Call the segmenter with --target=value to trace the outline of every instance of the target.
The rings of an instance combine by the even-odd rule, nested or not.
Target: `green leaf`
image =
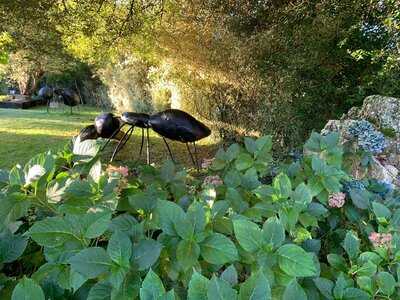
[[[13,234],[7,230],[0,232],[0,265],[4,263],[9,263],[17,259],[21,256],[25,249],[27,245],[27,239],[18,234]]]
[[[241,176],[239,172],[235,170],[232,170],[228,171],[223,180],[226,186],[234,188],[238,187],[241,183]]]
[[[312,195],[310,190],[305,183],[300,183],[302,184],[298,185],[292,195],[292,197],[295,202],[303,205],[306,206],[312,201]]]
[[[188,294],[188,300],[208,300],[207,297],[207,293],[208,289],[209,281],[208,279],[197,272],[194,272],[189,283]]]
[[[59,246],[63,244],[69,240],[75,240],[80,241],[80,239],[74,231],[74,224],[70,224],[65,218],[57,217],[49,217],[41,221],[35,222],[33,226],[30,228],[29,233],[30,237],[37,243],[42,246],[55,247]]]
[[[111,213],[107,211],[103,211],[99,212],[90,212],[86,213],[80,221],[80,223],[84,230],[84,236],[89,239],[92,239],[100,236],[101,235],[106,231],[110,224],[111,217]]]
[[[237,294],[235,290],[231,288],[231,286],[227,282],[223,280],[218,278],[214,275],[210,281],[208,286],[207,295],[208,300],[233,300],[237,299]]]
[[[327,298],[328,299],[333,299],[332,292],[334,285],[334,284],[332,281],[325,278],[324,278],[321,277],[313,279],[313,280],[316,286],[323,296]]]
[[[71,264],[71,268],[75,271],[83,275],[89,279],[94,278],[101,274],[106,272],[110,270],[111,264],[111,259],[103,248],[97,247],[90,247],[92,248],[87,248],[81,251],[69,259],[69,263]]]
[[[357,277],[357,284],[361,289],[369,292],[370,293],[374,292],[373,291],[373,288],[372,281],[371,277],[363,276],[359,276],[361,277]]]
[[[317,276],[317,270],[313,260],[313,256],[305,251],[300,247],[293,244],[287,244],[280,247],[277,252],[279,256],[278,259],[280,268],[287,274],[294,277],[300,277]]]
[[[258,149],[257,145],[254,139],[253,139],[249,137],[245,137],[244,140],[245,146],[247,151],[252,154],[256,153],[256,152]]]
[[[285,231],[284,227],[280,221],[277,217],[271,217],[264,223],[262,232],[265,241],[272,244],[274,248],[279,248],[277,247],[281,246],[285,239]]]
[[[225,159],[229,162],[232,161],[239,155],[240,151],[240,146],[237,144],[231,144],[226,151],[225,155]],[[217,156],[216,156],[217,158],[219,157]]]
[[[88,300],[111,300],[111,294],[112,286],[107,282],[101,281],[92,286],[92,287],[89,292],[87,299]]]
[[[344,293],[343,299],[346,300],[370,300],[371,298],[371,296],[367,293],[359,289],[355,288],[347,288]]]
[[[158,201],[157,206],[157,213],[160,223],[161,228],[163,231],[165,233],[172,236],[178,235],[176,229],[180,221],[182,223],[185,218],[185,214],[182,208],[173,202],[169,201]]]
[[[373,202],[372,205],[374,213],[378,220],[382,218],[389,220],[391,217],[391,212],[386,206],[382,204],[377,202]]]
[[[208,262],[212,264],[217,264],[215,265],[223,264],[231,262],[238,260],[238,253],[236,248],[233,242],[228,238],[221,234],[217,233],[213,233],[208,237],[201,243],[201,256]]]
[[[116,263],[121,266],[129,266],[130,258],[132,254],[132,243],[128,236],[124,233],[117,231],[112,234],[112,235],[107,246],[107,252],[110,258]]]
[[[374,262],[368,261],[360,267],[356,272],[357,272],[357,276],[368,276],[372,277],[376,273],[377,269],[377,266],[373,263]]]
[[[354,259],[357,258],[359,251],[360,243],[358,237],[354,235],[351,231],[348,231],[345,238],[344,242],[343,247],[350,258],[350,259]]]
[[[279,174],[279,175],[275,177],[273,182],[273,186],[276,192],[280,198],[284,199],[288,198],[291,194],[292,192],[292,188],[291,183],[289,178],[286,174],[282,173]]]
[[[159,242],[151,239],[143,239],[133,246],[133,250],[132,259],[134,263],[138,265],[138,270],[144,270],[149,268],[157,261],[159,257],[161,252],[162,246]]]
[[[111,292],[111,299],[114,300],[129,300],[136,299],[139,294],[139,292],[141,285],[141,279],[139,275],[136,271],[131,271],[125,276],[124,280],[118,290],[114,288]]]
[[[308,299],[306,294],[302,287],[297,283],[296,279],[293,279],[287,286],[284,292],[282,300],[306,300]]]
[[[344,258],[336,254],[328,254],[327,259],[330,265],[334,268],[338,270],[342,270],[343,271],[347,269],[346,262]]]
[[[243,171],[250,168],[254,164],[254,160],[252,156],[247,153],[241,153],[237,158],[235,162],[235,166],[237,170],[242,171]]]
[[[350,198],[351,198],[353,203],[357,208],[362,209],[366,209],[369,207],[370,201],[370,197],[369,192],[365,190],[351,189],[350,192]]]
[[[181,240],[179,243],[176,251],[177,259],[179,263],[185,271],[191,268],[198,260],[200,253],[200,248],[198,244],[194,241]]]
[[[193,228],[195,233],[198,233],[204,231],[206,224],[206,218],[205,211],[203,205],[199,202],[193,202],[189,207],[186,215],[187,219],[188,220],[189,220]]]
[[[229,267],[224,270],[220,277],[222,279],[228,282],[231,286],[235,286],[238,282],[238,275],[235,267],[233,266],[235,265],[230,265]]]
[[[336,281],[336,282],[335,286],[333,290],[333,294],[336,299],[340,299],[343,297],[344,291],[347,285],[346,280],[343,275],[341,272]]]
[[[383,294],[388,295],[386,296],[391,296],[394,292],[397,285],[395,280],[393,276],[390,273],[386,272],[379,272],[377,275],[377,283],[379,287]]]
[[[21,279],[14,289],[12,295],[12,300],[45,300],[45,296],[43,291],[39,285],[34,281],[33,280],[26,277],[23,277],[25,278]]]
[[[241,195],[238,190],[229,187],[227,188],[226,197],[226,201],[227,199],[230,203],[232,207],[236,212],[241,213],[245,211],[249,206],[249,204],[245,201]]]
[[[145,278],[140,289],[140,300],[159,300],[165,293],[165,289],[162,282],[156,273],[155,273],[150,269]]]
[[[261,270],[252,274],[245,282],[241,284],[240,288],[239,297],[240,300],[271,300],[272,298],[271,292],[271,288],[268,280]]]
[[[234,232],[236,238],[243,249],[249,252],[254,252],[262,247],[263,243],[263,237],[262,232],[258,225],[250,221],[239,219],[233,221]]]

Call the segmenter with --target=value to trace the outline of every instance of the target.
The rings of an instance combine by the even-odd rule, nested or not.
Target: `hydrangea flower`
[[[345,199],[346,195],[345,193],[339,192],[340,193],[335,193],[330,195],[329,198],[328,203],[330,207],[335,208],[341,208],[345,203]]]
[[[356,190],[365,190],[366,188],[365,184],[360,180],[350,180],[352,181],[348,181],[344,182],[343,187],[343,191],[348,195],[349,195],[351,190],[355,189]]]
[[[123,177],[128,177],[129,175],[129,171],[128,167],[121,166],[117,167],[110,165],[109,165],[106,170],[109,175],[112,175],[113,173],[117,173],[121,175]]]
[[[203,185],[209,185],[218,186],[223,184],[223,182],[221,178],[217,175],[213,176],[209,176],[205,177],[204,182],[203,180]]]
[[[386,233],[382,233],[372,232],[369,236],[369,240],[370,240],[374,247],[379,248],[377,247],[389,248],[391,247],[392,237],[393,236],[389,233],[385,234]]]
[[[356,138],[359,146],[361,148],[365,151],[370,152],[373,154],[379,154],[383,152],[387,145],[384,135],[381,132],[377,131],[371,123],[365,120],[359,120],[361,121],[356,121],[351,124],[348,129],[348,133],[355,138]]]

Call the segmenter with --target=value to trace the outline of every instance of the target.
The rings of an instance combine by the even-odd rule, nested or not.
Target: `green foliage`
[[[266,137],[255,140],[247,138],[244,146],[236,144],[219,151],[211,167],[204,175],[225,178],[222,185],[204,184],[167,162],[159,169],[149,166],[139,166],[138,176],[125,178],[121,174],[104,172],[99,164],[98,143],[86,141],[62,152],[40,154],[23,167],[0,172],[0,229],[0,295],[5,299],[41,299],[55,297],[62,299],[86,295],[83,299],[244,299],[372,299],[396,299],[399,294],[400,238],[398,232],[399,210],[391,209],[396,190],[384,196],[374,192],[375,185],[366,185],[365,194],[369,201],[362,204],[349,193],[342,207],[332,207],[328,197],[343,190],[342,182],[350,177],[342,168],[343,151],[335,134],[324,136],[314,133],[306,144],[304,157],[296,162],[280,166],[276,176],[267,184],[265,178],[271,166],[271,139]],[[16,275],[14,265],[22,266]]]

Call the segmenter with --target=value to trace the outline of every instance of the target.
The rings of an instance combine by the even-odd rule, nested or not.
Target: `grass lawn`
[[[55,112],[47,113],[45,107],[40,107],[28,110],[14,109],[0,109],[0,169],[8,169],[18,163],[25,164],[30,158],[39,153],[47,151],[49,149],[54,150],[61,149],[73,136],[78,134],[81,128],[92,123],[96,115],[102,111],[91,107],[81,107],[80,112],[76,112],[72,115],[67,112]],[[123,164],[137,159],[141,140],[141,129],[135,129],[134,135],[129,142],[116,158],[116,163]],[[150,131],[151,157],[151,161],[158,164],[165,160],[169,157],[163,141],[155,132]],[[170,146],[176,160],[181,163],[190,166],[191,161],[184,144],[176,142],[169,141]],[[212,143],[210,139],[203,139],[198,146],[198,155],[199,159],[212,157],[218,147],[218,145]],[[112,149],[113,144],[108,151],[106,151],[105,156],[109,155]],[[146,159],[143,154],[142,160]],[[104,160],[109,159],[106,156]]]

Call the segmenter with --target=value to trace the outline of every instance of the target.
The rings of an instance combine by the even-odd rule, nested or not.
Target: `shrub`
[[[360,188],[352,184],[345,189],[343,183],[353,180],[342,168],[344,151],[338,144],[338,135],[333,133],[324,136],[314,133],[305,145],[304,156],[292,163],[281,166],[270,184],[262,183],[265,176],[272,174],[271,137],[256,139],[245,138],[243,146],[234,144],[225,150],[219,150],[211,165],[202,171],[207,179],[194,178],[168,161],[160,168],[141,166],[127,174],[127,168],[108,167],[104,172],[97,153],[100,144],[92,141],[78,143],[62,152],[41,154],[31,160],[24,168],[16,166],[10,172],[0,171],[1,234],[0,245],[1,282],[0,299],[26,297],[64,299],[73,295],[85,299],[358,299],[395,299],[399,298],[400,210],[396,201],[399,192],[392,189],[384,193],[378,192],[382,183],[369,181]]]

